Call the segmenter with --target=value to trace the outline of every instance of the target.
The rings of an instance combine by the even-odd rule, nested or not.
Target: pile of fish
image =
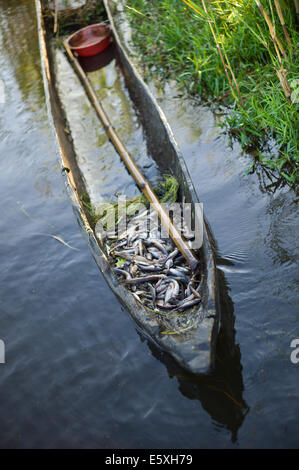
[[[184,258],[169,237],[161,238],[161,232],[158,226],[158,221],[154,224],[156,213],[147,210],[137,216],[131,218],[128,225],[123,232],[117,235],[107,233],[106,246],[109,257],[115,273],[132,293],[137,301],[157,313],[165,311],[178,312],[191,308],[201,302],[200,288],[201,283],[197,276],[191,269]],[[152,229],[147,230],[149,221]]]

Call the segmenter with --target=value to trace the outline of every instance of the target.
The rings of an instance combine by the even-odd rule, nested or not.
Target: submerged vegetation
[[[230,135],[232,139],[238,139],[244,150],[250,152],[254,158],[248,170],[252,171],[261,165],[270,179],[279,177],[279,181],[295,187],[298,176],[299,151],[298,146],[298,92],[299,88],[298,59],[295,55],[295,50],[298,43],[298,33],[296,29],[298,1],[288,0],[237,0],[210,1],[206,0],[127,0],[127,10],[133,29],[133,41],[142,55],[142,59],[150,73],[161,80],[175,79],[180,87],[191,95],[197,96],[215,106],[221,106],[224,113],[223,127]]]
[[[93,229],[100,218],[106,231],[110,228],[107,224],[117,225],[119,216],[118,212],[119,206],[119,202],[111,201],[103,204],[102,207],[94,207],[91,203],[89,196],[86,193],[82,194],[80,199],[88,214],[93,227]],[[163,175],[161,179],[153,188],[161,203],[173,203],[177,201],[178,197],[179,184],[176,178],[171,175]],[[135,215],[143,207],[149,208],[150,206],[149,202],[144,194],[141,194],[125,201],[125,210],[128,217]]]

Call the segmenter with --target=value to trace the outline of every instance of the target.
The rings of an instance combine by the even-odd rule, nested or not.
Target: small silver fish
[[[186,268],[181,266],[176,266],[175,270],[176,268],[177,270],[187,274],[190,274],[190,268]]]
[[[128,284],[137,284],[150,282],[155,281],[161,278],[166,278],[165,274],[152,274],[154,275],[150,275],[136,278],[128,279],[127,279],[124,281]]]
[[[139,296],[136,292],[132,292],[132,294],[137,301],[142,304],[142,301]]]
[[[137,265],[133,264],[131,264],[129,270],[132,277],[134,277],[136,274],[138,270],[138,269]]]
[[[130,280],[131,278],[131,277],[130,273],[129,273],[123,269],[117,268],[113,268],[113,271],[114,273],[122,275],[126,277],[126,280]]]
[[[139,255],[142,256],[144,255],[144,249],[143,244],[141,239],[139,239],[138,242]]]
[[[187,297],[191,295],[191,280],[188,284],[186,289],[185,290],[185,296],[187,296]]]
[[[189,282],[187,277],[182,272],[175,270],[177,269],[171,268],[168,271],[167,269],[167,274],[170,274],[180,280],[186,284]]]
[[[161,272],[161,267],[154,266],[153,264],[149,265],[145,265],[139,264],[137,263],[138,268],[142,271],[149,272]]]
[[[150,248],[150,246],[147,251],[152,255],[152,257],[158,260],[159,260],[161,256],[161,252],[158,250],[154,248]]]
[[[117,250],[115,249],[122,247],[126,244],[126,240],[122,240],[122,241],[113,246],[113,250]]]
[[[140,264],[149,265],[152,263],[144,257],[140,257],[142,256],[132,254],[125,251],[120,251],[122,252],[114,252],[114,255],[118,256],[118,257],[126,259],[130,261],[136,262]]]
[[[167,304],[168,304],[168,303],[170,299],[173,295],[174,285],[173,283],[170,283],[166,291],[164,299],[164,303]]]
[[[171,259],[167,259],[165,263],[166,268],[169,269],[173,266],[173,260]]]
[[[195,305],[201,302],[201,300],[199,299],[194,299],[196,300],[187,301],[187,302],[185,301],[176,308],[178,310],[186,310],[184,309],[190,308]]]
[[[173,305],[169,304],[165,304],[164,302],[159,300],[159,301],[156,302],[156,305],[161,308],[164,309],[170,310],[174,310],[174,309]]]
[[[198,298],[201,298],[201,296],[199,292],[190,285],[190,289],[193,294]]]
[[[159,249],[163,254],[167,256],[168,255],[168,251],[166,249],[158,240],[154,239],[149,239],[148,242],[148,244],[152,245]]]
[[[179,284],[176,279],[171,279],[171,281],[170,285],[167,289],[165,296],[165,303],[167,303],[172,299],[178,296],[179,292]]]
[[[178,280],[173,279],[174,288],[173,292],[173,296],[176,297],[180,294],[179,293],[180,287],[178,282],[176,281]]]
[[[149,289],[151,293],[153,303],[154,309],[156,306],[156,291],[154,287],[153,287],[151,283],[148,283]]]
[[[177,248],[171,252],[167,257],[166,261],[167,261],[176,257],[179,252],[179,251]]]

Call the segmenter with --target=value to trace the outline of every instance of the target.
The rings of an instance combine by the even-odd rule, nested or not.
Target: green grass
[[[233,139],[239,139],[243,149],[255,156],[248,170],[253,170],[258,166],[264,168],[270,178],[278,179],[278,184],[287,184],[294,187],[298,181],[299,141],[298,128],[298,104],[286,98],[275,69],[285,69],[288,83],[298,80],[297,88],[299,88],[298,60],[293,53],[299,41],[295,26],[296,14],[292,0],[280,0],[287,29],[293,46],[292,51],[285,37],[273,0],[262,0],[261,3],[275,28],[277,36],[285,51],[285,58],[279,50],[279,57],[276,51],[266,22],[254,0],[191,1],[187,0],[188,5],[182,0],[127,0],[127,10],[133,31],[133,41],[142,55],[142,59],[149,74],[161,80],[175,79],[181,89],[190,95],[197,96],[214,106],[223,105],[226,111],[223,127]],[[211,30],[211,25],[227,68],[231,83],[228,79]],[[207,13],[203,7],[204,2],[207,8]],[[229,70],[231,66],[234,78]]]

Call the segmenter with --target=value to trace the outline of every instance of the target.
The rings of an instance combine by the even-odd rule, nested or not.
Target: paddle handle
[[[54,0],[54,24],[53,31],[55,35],[57,31],[58,17],[58,0]]]
[[[125,164],[128,170],[135,180],[139,188],[151,204],[153,208],[157,213],[165,229],[192,269],[195,270],[199,262],[193,251],[182,237],[180,233],[169,217],[150,184],[140,171],[131,155],[129,153],[117,134],[96,95],[94,90],[81,66],[68,45],[67,41],[62,41],[72,65],[79,76],[90,100],[96,111],[110,140],[113,144],[116,150]]]

